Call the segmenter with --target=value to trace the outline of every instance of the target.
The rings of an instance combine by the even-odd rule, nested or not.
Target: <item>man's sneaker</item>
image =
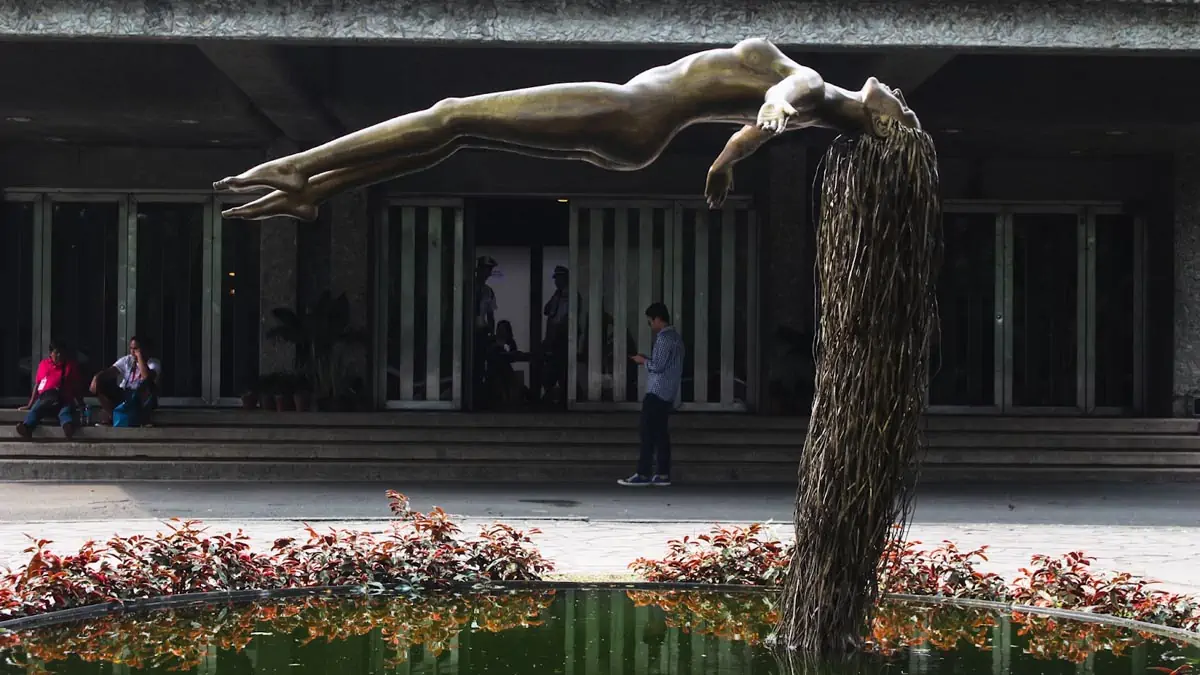
[[[32,437],[32,430],[23,422],[16,424],[16,431],[18,435],[24,438],[28,439]]]
[[[628,478],[618,480],[618,484],[627,487],[643,487],[653,485],[653,479],[639,474],[635,474]]]
[[[77,430],[77,425],[73,422],[69,422],[61,426],[62,427],[66,440],[72,440]]]
[[[671,481],[669,476],[665,475],[655,475],[650,482],[651,485],[657,487],[667,487],[671,485]]]

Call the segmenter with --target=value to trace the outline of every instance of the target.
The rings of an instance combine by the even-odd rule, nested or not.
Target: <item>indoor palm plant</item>
[[[314,400],[324,408],[344,393],[346,351],[366,344],[366,332],[351,323],[349,299],[344,293],[335,297],[325,290],[316,301],[299,312],[284,306],[271,311],[277,323],[268,333],[268,337],[290,343],[295,346],[295,368],[303,379]]]

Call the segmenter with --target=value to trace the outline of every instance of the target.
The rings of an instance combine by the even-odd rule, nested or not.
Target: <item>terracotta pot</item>
[[[311,395],[306,392],[296,392],[293,397],[296,412],[306,412],[310,410],[311,406]]]
[[[257,393],[250,392],[242,395],[241,400],[242,408],[245,410],[253,410],[258,408],[259,404],[259,398]]]
[[[285,412],[292,408],[293,402],[292,397],[279,394],[274,396],[275,410],[278,412]]]

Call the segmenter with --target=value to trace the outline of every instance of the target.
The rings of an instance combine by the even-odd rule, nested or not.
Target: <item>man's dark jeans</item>
[[[74,406],[61,404],[57,402],[49,403],[41,398],[33,403],[23,421],[24,425],[31,430],[37,427],[41,419],[57,416],[60,424],[64,426],[74,421]]]
[[[670,476],[671,452],[668,425],[668,420],[673,408],[673,403],[662,399],[653,394],[647,394],[643,400],[640,423],[641,447],[637,470],[637,474],[648,477],[653,475]],[[652,465],[656,465],[656,472],[651,472]]]

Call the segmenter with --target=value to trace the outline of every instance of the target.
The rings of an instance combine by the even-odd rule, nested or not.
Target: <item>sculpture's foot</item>
[[[249,203],[225,210],[221,213],[224,218],[249,220],[261,220],[276,217],[288,217],[308,222],[316,220],[318,213],[318,207],[310,203],[294,201],[291,196],[283,192],[275,191],[261,198]]]
[[[237,176],[227,177],[214,183],[213,188],[218,191],[251,192],[265,188],[269,188],[288,193],[299,193],[307,186],[307,177],[300,174],[289,164],[277,161],[267,162]]]

